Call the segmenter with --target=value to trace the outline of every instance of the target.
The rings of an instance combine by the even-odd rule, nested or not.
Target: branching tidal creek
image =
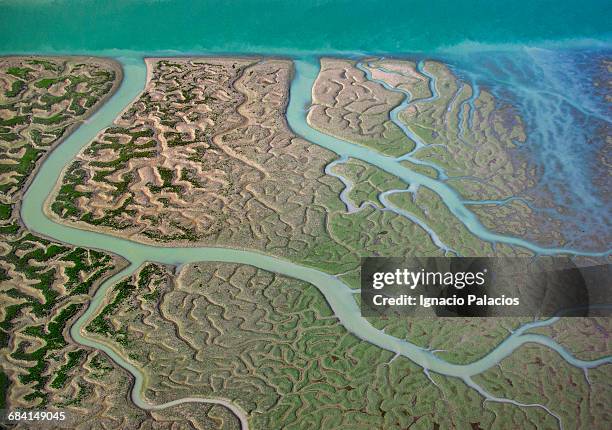
[[[54,150],[49,155],[42,164],[25,195],[21,212],[24,223],[33,231],[61,242],[77,246],[101,249],[121,256],[130,262],[129,266],[109,278],[99,287],[88,308],[71,327],[70,334],[77,343],[103,351],[135,378],[131,396],[135,404],[144,409],[157,410],[189,402],[219,403],[229,408],[239,418],[244,429],[248,428],[248,416],[241,408],[224,399],[200,397],[196,394],[161,405],[152,405],[143,396],[145,380],[143,372],[132,365],[111,346],[88,338],[83,328],[100,310],[107,292],[120,280],[130,275],[145,261],[176,265],[194,262],[213,261],[246,264],[301,280],[316,286],[324,296],[342,325],[360,339],[407,358],[422,367],[425,371],[460,378],[490,401],[513,403],[519,406],[543,408],[561,423],[558,415],[545,406],[537,404],[524,405],[514,401],[493,396],[472,381],[471,377],[490,369],[526,343],[535,343],[555,351],[569,364],[586,370],[612,362],[612,357],[605,357],[595,360],[580,360],[562,346],[547,336],[529,333],[531,329],[556,323],[556,318],[531,322],[514,331],[484,357],[467,364],[455,364],[439,358],[433,352],[402,339],[391,336],[375,328],[362,316],[354,298],[355,292],[336,276],[286,260],[253,251],[207,247],[198,248],[153,246],[135,242],[122,238],[56,223],[46,217],[43,208],[63,170],[84,146],[88,144],[102,129],[112,124],[113,120],[143,89],[146,77],[145,65],[140,57],[117,58],[123,64],[124,80],[119,90],[105,105]],[[489,231],[467,207],[457,192],[444,182],[417,173],[402,165],[397,159],[379,154],[375,151],[326,135],[311,128],[306,121],[306,106],[310,103],[311,89],[318,70],[317,61],[298,59],[287,113],[288,122],[293,131],[310,142],[336,152],[341,157],[352,157],[368,162],[410,184],[418,184],[428,188],[440,196],[447,207],[472,233],[487,242],[497,242],[528,249],[539,255],[569,254],[599,256],[608,255],[610,251],[583,253],[578,249],[545,248],[521,238],[504,235]],[[409,287],[416,282],[415,276],[423,276],[427,279],[428,274],[394,274],[393,280],[402,282]],[[478,274],[474,274],[473,282],[479,282]],[[387,282],[387,274],[379,282]]]

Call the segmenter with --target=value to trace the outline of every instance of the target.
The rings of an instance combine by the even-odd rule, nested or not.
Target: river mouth
[[[132,399],[139,407],[152,408],[142,397],[144,380],[141,371],[133,366],[109,346],[85,337],[83,328],[100,307],[108,290],[119,280],[130,274],[146,261],[177,265],[195,262],[211,261],[246,264],[308,282],[319,289],[344,327],[359,338],[409,359],[428,371],[469,381],[471,377],[477,375],[494,366],[524,344],[534,342],[558,352],[567,363],[585,370],[612,362],[612,356],[590,361],[577,359],[567,350],[548,337],[527,333],[531,329],[552,324],[558,320],[552,319],[526,324],[511,334],[484,357],[471,363],[462,365],[447,362],[433,353],[410,342],[393,337],[375,328],[361,316],[351,290],[338,278],[327,273],[254,251],[208,247],[160,247],[148,245],[101,233],[78,229],[51,221],[44,213],[43,207],[65,167],[85,145],[93,139],[100,130],[112,124],[114,118],[143,90],[147,72],[141,58],[118,58],[124,69],[124,81],[115,95],[49,155],[38,171],[25,195],[21,212],[23,221],[30,230],[58,241],[84,247],[104,250],[125,257],[131,264],[104,282],[96,293],[87,310],[73,325],[70,332],[75,342],[102,350],[135,377]],[[486,229],[454,190],[443,182],[415,172],[398,164],[396,159],[382,155],[372,150],[318,132],[307,124],[305,107],[310,104],[312,86],[318,70],[317,59],[299,59],[295,61],[296,71],[291,87],[291,95],[287,113],[288,122],[293,131],[307,140],[335,152],[341,159],[350,157],[364,160],[402,179],[408,184],[422,185],[440,196],[450,211],[475,235],[487,242],[507,244],[527,249],[539,255],[571,254],[589,256],[607,256],[611,251],[591,252],[570,248],[546,248],[520,238],[501,235]]]
[[[406,107],[411,101],[408,94],[404,100],[392,113],[392,118],[416,144],[415,151],[398,158],[386,156],[374,150],[342,140],[315,130],[306,122],[307,108],[311,102],[311,90],[319,70],[318,57],[295,58],[295,75],[291,85],[290,97],[286,115],[289,126],[295,133],[308,141],[338,154],[340,159],[354,158],[371,164],[397,177],[410,186],[424,186],[438,195],[449,210],[469,231],[481,240],[493,244],[505,244],[528,250],[537,255],[573,255],[591,257],[607,257],[612,251],[608,249],[594,251],[569,246],[549,247],[518,237],[499,234],[486,228],[470,209],[475,202],[465,201],[452,187],[446,184],[443,170],[439,170],[442,175],[435,179],[405,167],[399,161],[410,160],[416,163],[420,161],[409,156],[423,145],[419,138],[402,124],[397,117],[397,112]],[[161,255],[152,249],[129,244],[125,241],[115,242],[106,234],[93,233],[84,228],[82,233],[75,229],[65,229],[57,223],[50,222],[42,209],[54,193],[53,189],[67,165],[98,132],[111,124],[124,108],[142,92],[147,78],[147,72],[141,56],[117,57],[126,72],[120,90],[93,116],[82,125],[64,142],[50,153],[26,192],[21,212],[23,221],[34,231],[52,237],[67,237],[66,242],[103,250],[129,249],[127,254],[142,261],[151,259],[143,256]],[[427,229],[432,239],[445,252],[455,253],[441,241],[433,231]],[[431,80],[432,98],[436,99],[435,80]],[[182,262],[179,257],[175,262]],[[422,227],[428,228],[421,222]]]

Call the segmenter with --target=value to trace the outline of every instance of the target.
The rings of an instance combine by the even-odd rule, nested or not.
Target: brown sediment
[[[35,167],[29,175],[21,190],[21,197],[25,194],[41,166],[50,153],[78,128],[85,121],[101,108],[102,105],[116,93],[123,81],[123,70],[120,63],[112,59],[100,57],[88,56],[63,56],[59,57],[39,56],[31,55],[33,56],[0,56],[0,61],[13,61],[17,62],[26,61],[29,59],[40,60],[48,59],[53,60],[62,59],[73,63],[77,63],[103,64],[115,73],[115,79],[113,80],[111,89],[98,100],[95,105],[87,109],[85,113],[77,120],[72,122],[61,137],[54,142],[35,164]],[[21,198],[15,202],[15,210],[18,212],[21,206]],[[25,227],[22,222],[20,217],[18,217],[20,224]],[[38,233],[43,237],[48,237],[42,233]]]
[[[325,167],[336,158],[333,153],[296,136],[288,127],[285,114],[293,68],[291,62],[283,59],[194,58],[148,59],[148,87],[109,128],[83,149],[73,164],[64,172],[62,184],[71,191],[58,192],[47,202],[46,211],[55,218],[78,228],[100,231],[147,244],[189,247],[211,246],[255,250],[333,271],[345,272],[354,267],[363,253],[417,250],[426,254],[441,253],[422,229],[402,216],[369,208],[357,214],[347,214],[338,196],[342,186],[339,180],[325,174]],[[383,230],[388,232],[383,239],[377,233]],[[123,157],[117,152],[126,148]]]
[[[2,97],[7,108],[3,110],[3,119],[24,116],[18,123],[7,127],[17,138],[12,140],[3,135],[1,160],[10,165],[17,157],[21,163],[27,150],[38,151],[38,159],[27,158],[30,164],[21,165],[20,170],[6,173],[14,185],[0,194],[1,202],[10,207],[9,217],[0,221],[5,232],[0,237],[0,266],[5,278],[1,283],[2,315],[3,325],[1,354],[5,372],[11,382],[6,399],[10,407],[34,407],[53,398],[64,388],[51,386],[58,371],[67,363],[68,357],[81,351],[69,340],[67,324],[82,312],[84,306],[106,277],[122,269],[127,263],[123,258],[95,251],[63,245],[30,233],[21,221],[19,210],[24,193],[48,153],[56,147],[118,88],[123,72],[115,61],[90,57],[65,57],[11,56],[0,58],[0,81],[7,83],[5,90],[18,80],[22,82],[20,91],[11,97],[2,92]],[[95,104],[81,113],[77,110],[59,109],[53,103],[48,110],[28,110],[28,103],[34,104],[51,92],[57,94],[69,84],[35,88],[34,84],[43,78],[54,79],[64,75],[68,78],[78,75],[72,73],[77,65],[85,67],[83,74],[93,86],[83,96],[95,97]],[[62,112],[65,117],[54,120],[52,125],[34,124],[33,117],[49,118],[48,112]],[[8,67],[28,67],[27,75],[16,77],[8,74]],[[88,68],[113,72],[96,78],[86,74]],[[31,130],[38,130],[42,135],[40,143],[34,140]],[[55,320],[66,311],[71,316],[62,322]],[[32,358],[29,353],[42,351],[42,359]],[[60,127],[62,135],[50,134],[50,130]],[[31,64],[34,60],[46,62],[46,66]],[[72,378],[68,374],[64,384],[72,384]],[[52,334],[59,336],[51,341],[46,337]],[[19,307],[17,313],[8,310],[15,306]],[[42,360],[42,368],[37,367],[37,360]]]
[[[331,58],[322,58],[320,72],[312,87],[312,105],[308,112],[307,119],[308,124],[331,135],[356,143],[371,147],[385,154],[399,156],[413,149],[413,144],[391,120],[389,112],[403,101],[405,95],[387,90],[381,85],[367,79],[365,73],[355,67],[355,61]]]
[[[471,85],[461,82],[446,65],[435,61],[423,61],[424,70],[436,78],[437,99],[430,99],[429,78],[419,72],[412,61],[389,59],[364,59],[360,64],[373,74],[373,78],[382,80],[390,86],[409,92],[411,96],[406,109],[399,113],[399,118],[426,145],[413,154],[414,159],[430,162],[443,168],[450,179],[445,180],[467,200],[503,200],[520,195],[533,202],[529,193],[538,181],[538,173],[528,161],[516,151],[516,142],[526,141],[524,125],[516,110],[510,105],[500,105],[486,88],[482,88],[473,103],[474,109],[467,102],[473,95]],[[344,118],[365,118],[370,108],[367,104],[356,104],[355,100],[374,98],[382,104],[382,111],[389,112],[398,102],[389,97],[375,96],[382,91],[400,96],[399,92],[394,93],[380,86],[371,88],[360,93],[365,76],[356,66],[356,62],[344,60],[321,59],[321,71],[313,88],[313,104],[307,120],[312,127],[328,134],[384,151],[384,139],[363,140],[369,135]],[[566,242],[561,223],[541,214],[522,202],[513,201],[505,204],[470,205],[469,209],[474,212],[488,229],[504,234],[521,237],[545,246],[563,246]],[[437,176],[432,170],[407,161],[403,165],[431,176]],[[467,118],[470,113],[473,118],[472,127],[468,126]],[[354,112],[350,112],[343,106],[352,106]],[[463,118],[459,115],[464,108]]]
[[[109,182],[95,184],[99,191],[112,189],[115,182],[128,172],[136,175],[129,188],[137,204],[137,210],[147,217],[163,213],[181,218],[186,230],[200,237],[196,240],[164,239],[166,245],[199,246],[206,237],[219,231],[214,219],[225,218],[226,224],[238,226],[245,214],[214,214],[223,210],[232,212],[242,205],[248,205],[254,211],[281,211],[280,207],[267,200],[275,197],[260,194],[256,184],[266,181],[276,186],[284,173],[286,178],[297,176],[294,167],[299,166],[312,172],[308,176],[321,177],[324,164],[332,159],[332,154],[321,148],[307,148],[304,141],[293,136],[287,127],[284,113],[288,99],[288,85],[292,70],[290,61],[278,59],[174,58],[162,59],[147,59],[149,81],[142,96],[124,111],[123,115],[116,121],[117,125],[151,130],[156,144],[153,158],[131,160],[127,165],[108,176]],[[169,63],[193,68],[190,72],[211,90],[216,101],[213,105],[201,103],[201,88],[192,88],[192,94],[199,99],[198,104],[174,113],[171,119],[174,123],[171,127],[165,126],[159,118],[145,114],[141,119],[125,118],[130,109],[138,109],[143,99],[157,100],[170,97],[175,93],[160,93],[160,82],[153,80],[153,69]],[[113,206],[120,206],[126,199],[108,199],[103,192],[94,200],[80,201],[78,207],[100,216]],[[141,234],[152,227],[150,223],[142,223],[138,226],[128,227],[127,233],[134,240],[146,243],[161,243],[158,239]],[[202,67],[222,66],[229,75],[223,78],[224,82],[197,75]],[[181,192],[157,190],[163,185],[159,167],[172,171],[172,187],[179,187]],[[182,139],[191,140],[198,134],[196,141],[183,145],[173,147],[168,142],[168,133],[178,133]],[[155,227],[162,240],[177,229],[163,220]],[[297,156],[311,158],[315,153],[325,157],[314,165],[297,161]],[[96,230],[125,237],[126,229],[119,233],[113,226],[95,226]],[[117,154],[104,149],[95,156],[96,161],[112,159]],[[72,219],[71,223],[78,227],[92,229],[91,225]],[[48,215],[59,218],[46,204],[45,210]],[[290,188],[284,192],[299,194],[299,190]],[[79,184],[79,191],[94,185]],[[81,160],[85,157],[87,147],[77,157]],[[241,248],[249,245],[241,241],[235,244]],[[181,104],[175,101],[166,103],[171,107]],[[257,208],[248,202],[252,199],[257,202]],[[187,173],[191,177],[186,180],[180,176]],[[194,121],[189,119],[190,114],[200,119]],[[243,85],[245,80],[254,88]],[[87,165],[88,160],[78,161]],[[167,199],[160,204],[159,198]]]

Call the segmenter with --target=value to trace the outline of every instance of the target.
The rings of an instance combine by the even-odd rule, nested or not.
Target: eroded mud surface
[[[172,266],[146,262],[106,290],[102,307],[83,325],[83,335],[117,352],[116,363],[128,363],[144,373],[142,398],[152,406],[179,399],[200,398],[204,403],[187,403],[162,410],[141,409],[126,399],[131,392],[129,375],[105,355],[73,343],[66,333],[100,282],[126,263],[102,252],[56,244],[26,233],[11,205],[5,244],[9,249],[1,263],[8,277],[4,323],[11,404],[87,409],[107,428],[237,428],[244,417],[252,428],[383,428],[517,427],[600,426],[607,421],[605,366],[592,369],[571,366],[543,344],[524,346],[490,370],[465,380],[437,375],[399,355],[359,339],[343,326],[314,285],[247,265],[209,262]],[[336,274],[346,284],[357,289],[360,255],[531,255],[527,251],[481,241],[453,216],[439,196],[426,187],[414,187],[362,160],[341,157],[297,136],[286,126],[285,111],[293,67],[288,60],[251,58],[172,58],[147,60],[149,78],[144,93],[70,163],[46,211],[58,221],[159,246],[213,246],[254,250]],[[532,219],[529,204],[511,198],[535,178],[510,152],[524,137],[521,121],[510,106],[498,106],[486,90],[476,96],[441,63],[369,59],[360,63],[328,58],[316,82],[309,122],[325,132],[396,157],[409,168],[453,183],[467,200],[488,198],[494,203],[474,202],[479,216],[492,230],[507,225],[529,229],[542,225]],[[518,319],[463,320],[422,318],[411,320],[370,320],[376,328],[427,350],[450,363],[471,363],[485,356],[526,321]],[[583,360],[598,359],[608,351],[609,322],[604,319],[584,319],[570,325],[565,319],[533,331],[551,337]],[[53,84],[41,84],[39,97],[61,96],[67,88],[78,106],[81,92],[114,82],[111,75],[86,73],[102,80],[74,88],[53,74]],[[71,104],[50,107],[48,111],[78,120],[77,108]],[[18,200],[22,189],[16,172],[6,176]],[[207,399],[222,399],[240,408],[237,414],[222,406],[205,403]],[[497,224],[488,207],[511,212]],[[14,74],[4,73],[6,92],[13,89]],[[575,402],[563,398],[566,387],[574,388]],[[27,108],[37,101],[17,98],[9,95]],[[43,76],[22,78],[27,86]],[[564,381],[559,387],[549,382],[557,377]],[[72,68],[57,69],[61,77]]]
[[[51,207],[54,216],[80,226],[158,244],[198,246],[210,245],[254,249],[323,267],[333,272],[344,272],[356,267],[360,255],[417,249],[424,254],[442,254],[423,229],[398,214],[368,208],[357,213],[347,213],[338,196],[342,188],[342,182],[325,174],[325,167],[334,160],[334,154],[295,136],[287,126],[284,116],[292,67],[290,62],[282,60],[230,59],[201,59],[148,60],[150,79],[142,96],[129,106],[113,127],[107,129],[81,153],[65,174]]]
[[[64,428],[90,428],[93,419],[101,427],[112,429],[139,428],[175,428],[176,423],[194,428],[236,428],[239,422],[226,408],[216,405],[194,406],[186,405],[153,414],[146,413],[125,400],[129,389],[129,374],[107,358],[104,354],[84,348],[72,341],[67,334],[69,327],[86,306],[99,284],[111,274],[126,264],[125,260],[99,251],[69,246],[32,234],[20,223],[19,204],[29,178],[36,170],[47,152],[52,149],[111,94],[121,80],[121,68],[115,61],[77,57],[5,57],[0,59],[0,303],[0,350],[3,407],[10,408],[61,410],[67,412],[68,420],[57,425]],[[189,412],[190,419],[184,419],[184,412]]]
[[[547,215],[549,202],[543,203],[541,194],[537,201],[530,193],[539,179],[539,172],[520,151],[520,146],[526,140],[525,127],[519,113],[510,105],[499,101],[485,88],[475,88],[461,80],[444,64],[432,61],[414,62],[409,61],[368,59],[361,61],[325,59],[321,60],[321,73],[315,82],[313,93],[313,105],[308,116],[308,123],[317,129],[341,138],[376,149],[388,155],[397,156],[405,166],[444,181],[458,191],[486,227],[502,234],[514,235],[548,246],[558,246],[567,243],[560,220]],[[390,123],[404,138],[403,143],[385,137],[384,129],[390,128]],[[382,119],[374,126],[372,116]],[[394,108],[397,118],[392,122]],[[603,237],[600,246],[606,247]],[[403,134],[397,124],[403,128]]]

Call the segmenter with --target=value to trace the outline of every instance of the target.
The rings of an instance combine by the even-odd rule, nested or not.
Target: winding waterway
[[[316,286],[324,296],[342,325],[359,338],[409,359],[423,368],[429,376],[429,371],[460,378],[490,400],[513,402],[507,399],[494,398],[472,381],[471,377],[479,374],[494,366],[522,345],[529,343],[536,343],[554,350],[569,364],[584,369],[588,369],[612,362],[612,357],[604,357],[597,360],[580,360],[552,339],[542,335],[527,333],[532,328],[554,324],[555,318],[529,323],[516,330],[485,356],[469,364],[454,364],[437,357],[434,352],[417,346],[411,342],[393,337],[374,327],[362,316],[353,296],[355,292],[335,276],[276,257],[245,250],[208,247],[158,247],[139,243],[112,236],[55,223],[45,216],[42,208],[64,169],[81,149],[114,120],[126,106],[143,90],[146,78],[146,70],[142,58],[125,58],[118,58],[124,69],[124,80],[119,89],[104,106],[47,156],[24,196],[21,213],[24,222],[30,230],[58,241],[81,247],[101,249],[121,256],[129,261],[130,265],[105,281],[97,291],[86,311],[73,325],[70,332],[76,342],[105,352],[119,365],[132,374],[135,381],[131,394],[134,403],[144,409],[161,409],[188,402],[218,403],[227,406],[241,421],[243,428],[248,428],[247,415],[236,405],[226,400],[194,396],[161,405],[152,405],[143,398],[143,391],[147,381],[141,370],[130,364],[110,345],[86,337],[83,328],[93,316],[98,313],[108,290],[119,280],[131,274],[145,261],[176,265],[188,263],[209,261],[246,264],[304,281]],[[414,172],[403,166],[394,158],[382,155],[372,150],[337,139],[314,130],[306,122],[307,107],[310,103],[312,85],[318,72],[317,60],[296,60],[296,74],[291,86],[291,96],[287,114],[289,124],[295,132],[311,142],[336,152],[344,160],[350,157],[362,160],[400,178],[410,185],[425,186],[440,196],[451,212],[474,234],[483,240],[526,248],[538,254],[553,254],[608,255],[610,251],[598,253],[559,248],[545,248],[522,239],[498,234],[487,230],[467,208],[459,195],[445,183]],[[559,419],[556,415],[542,405],[523,405],[514,401],[516,405],[541,407]]]

